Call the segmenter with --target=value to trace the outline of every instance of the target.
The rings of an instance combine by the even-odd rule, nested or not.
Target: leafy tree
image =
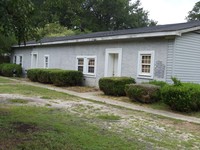
[[[38,31],[38,34],[42,37],[56,37],[63,36],[72,35],[76,34],[73,30],[67,29],[67,27],[62,26],[58,23],[48,23],[50,24],[46,24],[44,28],[40,28]]]
[[[83,4],[83,8],[84,10],[82,15],[80,19],[80,28],[83,29],[87,28],[88,29],[95,32],[95,31],[114,30],[124,29],[131,28],[141,27],[150,25],[154,25],[157,23],[153,21],[148,19],[148,12],[144,11],[140,6],[140,1],[138,0],[134,3],[132,5],[130,0],[86,0]]]
[[[3,34],[7,36],[14,35],[18,41],[18,43],[19,45],[22,41],[25,44],[29,37],[34,37],[34,28],[32,25],[32,20],[33,12],[34,8],[32,3],[31,0],[1,0],[0,3],[0,25],[1,23],[0,32]]]
[[[16,43],[16,39],[14,35],[6,36],[4,34],[0,33],[0,56],[9,55],[9,54],[11,51],[11,46]]]
[[[199,2],[197,2],[191,11],[189,11],[187,18],[186,16],[187,21],[193,21],[200,20],[200,0]]]

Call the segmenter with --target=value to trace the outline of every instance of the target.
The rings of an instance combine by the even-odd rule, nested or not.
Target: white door
[[[31,68],[37,68],[38,66],[38,54],[36,53],[32,53],[31,58]]]
[[[114,77],[121,76],[121,59],[122,55],[121,53],[121,49],[109,49],[107,50],[106,51],[106,57],[105,61],[106,59],[105,66],[105,75],[103,76],[108,77]]]

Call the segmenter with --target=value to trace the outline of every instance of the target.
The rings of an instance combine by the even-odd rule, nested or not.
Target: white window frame
[[[154,59],[155,51],[139,51],[138,54],[138,66],[137,73],[138,73],[137,77],[140,78],[144,78],[153,79],[154,71]],[[142,70],[142,56],[145,55],[151,55],[150,71],[150,73],[143,73]]]
[[[18,66],[21,62],[21,66],[23,67],[23,55],[21,54],[18,54],[14,55],[13,59],[13,63],[16,64],[18,64]],[[22,59],[22,61],[20,62],[20,56]]]
[[[44,55],[44,68],[47,69],[49,68],[50,58],[50,56],[48,55]],[[46,58],[48,58],[47,67],[46,66]]]
[[[84,63],[83,64],[83,74],[86,76],[91,76],[96,77],[96,71],[97,61],[97,57],[95,56],[77,56],[76,59],[76,70],[78,70],[78,59],[83,59]],[[95,61],[94,69],[94,73],[89,73],[88,70],[88,66],[89,68],[88,63],[88,59],[94,59]]]

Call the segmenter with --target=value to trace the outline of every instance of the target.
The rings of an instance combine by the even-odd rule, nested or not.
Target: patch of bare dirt
[[[34,132],[39,131],[39,129],[36,125],[32,124],[25,123],[21,122],[13,122],[12,125],[15,130],[19,132],[25,133],[30,132]]]

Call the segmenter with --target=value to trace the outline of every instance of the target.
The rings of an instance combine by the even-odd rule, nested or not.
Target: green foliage
[[[4,34],[5,35],[14,35],[17,39],[19,45],[22,41],[25,44],[29,37],[33,37],[35,32],[35,29],[33,25],[34,20],[32,18],[34,14],[34,6],[31,0],[1,0],[0,3],[0,24],[1,24],[0,28],[0,32]]]
[[[61,69],[41,69],[41,70],[37,72],[37,78],[38,82],[50,84],[53,83],[53,81],[52,83],[50,76],[51,78],[51,72],[58,71]]]
[[[63,26],[62,26],[58,23],[48,23],[50,24],[46,24],[44,28],[40,28],[38,31],[38,34],[42,37],[55,37],[64,36],[71,35],[75,35],[75,32],[73,30],[69,30],[69,29]]]
[[[177,77],[171,77],[172,82],[173,80],[174,86],[181,86],[182,85],[181,81],[176,78]]]
[[[4,63],[5,64],[1,64],[0,69],[1,69],[1,73],[3,76],[12,77],[13,77],[13,72],[15,69],[16,73],[16,76],[19,77],[22,75],[22,67],[21,66],[16,64]]]
[[[126,94],[124,90],[125,89],[125,85],[128,84],[135,83],[135,79],[134,79],[130,77],[104,77],[99,80],[99,86],[100,90],[104,92],[105,95],[121,96],[125,96]]]
[[[150,25],[154,25],[157,24],[153,21],[148,19],[148,12],[144,10],[140,6],[140,1],[138,0],[136,2],[132,2],[129,0],[103,0],[99,1],[93,0],[86,0],[83,4],[83,10],[84,18],[80,20],[81,24],[81,27],[85,29],[86,28],[94,32],[98,31],[115,30],[131,28],[142,27]]]
[[[27,71],[27,76],[30,80],[34,82],[38,82],[39,81],[38,78],[38,74],[40,73],[42,69],[30,69],[28,70]]]
[[[29,69],[27,72],[27,76],[31,81],[45,83],[52,83],[57,86],[71,86],[80,85],[82,84],[82,80],[83,76],[82,72],[69,70],[53,69]]]
[[[7,58],[5,61],[5,55],[7,55],[11,53],[11,46],[17,43],[16,39],[14,35],[6,36],[0,32],[0,63],[4,62],[5,63],[7,62]]]
[[[192,10],[188,12],[188,15],[186,19],[189,21],[193,21],[200,20],[200,1],[196,3]]]
[[[130,85],[126,85],[125,90],[125,91],[127,95],[130,99],[138,101],[144,103],[150,103],[160,100],[159,93],[160,87],[155,85],[147,84],[128,84]]]
[[[50,78],[53,84],[57,86],[73,86],[82,85],[83,76],[82,72],[78,71],[70,70],[60,70],[56,71],[52,71],[50,74]]]
[[[149,81],[149,84],[160,86],[161,88],[165,86],[166,84],[167,86],[167,83],[163,81],[152,80],[154,81]]]
[[[183,112],[199,111],[200,109],[200,85],[198,84],[186,83],[182,83],[182,85],[180,86],[169,85],[165,86],[161,89],[162,98],[165,104],[169,105],[171,108],[171,109]]]

